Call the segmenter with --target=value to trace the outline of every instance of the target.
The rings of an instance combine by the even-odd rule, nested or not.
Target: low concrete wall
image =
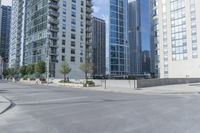
[[[184,78],[174,78],[170,79],[149,79],[133,80],[92,80],[94,81],[96,86],[101,86],[103,88],[125,88],[132,89],[141,88],[157,86],[172,85],[179,84],[196,83],[200,83],[200,78],[188,78],[190,79]]]
[[[103,88],[125,88],[132,89],[137,88],[137,84],[136,80],[92,80],[94,81],[96,86],[101,86]]]
[[[190,79],[184,78],[173,78],[169,79],[146,79],[138,80],[137,83],[137,88],[151,87],[156,86],[172,85],[179,84],[195,83],[196,83],[200,82],[200,78],[188,78]]]

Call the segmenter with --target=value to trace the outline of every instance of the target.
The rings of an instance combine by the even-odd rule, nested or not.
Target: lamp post
[[[49,39],[49,33],[47,36],[46,44],[47,42],[46,47],[47,45],[46,50],[47,53],[46,58],[46,74],[47,84],[49,84],[49,68],[50,58],[49,54],[50,56],[50,52],[49,41],[48,37]]]

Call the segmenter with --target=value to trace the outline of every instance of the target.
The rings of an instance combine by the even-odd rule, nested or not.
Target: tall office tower
[[[106,63],[105,65],[106,57],[106,25],[105,20],[100,19],[95,17],[93,17],[92,20],[92,28],[93,26],[92,35],[93,51],[93,63],[94,67],[93,76],[96,77],[100,77],[105,76],[106,72]]]
[[[140,8],[139,3],[141,3],[137,0],[135,0],[130,2],[129,3],[129,36],[130,54],[130,71],[131,75],[139,75],[141,74],[142,66],[141,52],[142,48],[141,40],[140,23],[141,25],[140,16]]]
[[[70,73],[70,78],[83,78],[84,74],[79,68],[81,64],[85,63],[86,39],[86,35],[87,27],[89,30],[89,26],[86,26],[86,20],[89,24],[89,17],[88,11],[92,5],[88,6],[88,0],[37,0],[13,0],[13,14],[12,18],[13,28],[11,32],[10,67],[16,67],[31,64],[37,62],[41,60],[46,62],[47,70],[50,73],[46,76],[57,78],[63,78],[59,71],[61,66],[63,62],[67,62],[72,69]],[[19,52],[17,49],[19,46]],[[21,63],[18,65],[19,61]]]
[[[191,78],[200,77],[200,64],[199,60],[200,56],[200,48],[198,44],[200,44],[200,24],[199,26],[200,20],[200,0],[153,0],[152,3],[153,9],[152,7],[153,13],[152,15],[153,19],[153,23],[152,27],[154,40],[152,44],[153,52],[156,55],[154,56],[155,62],[155,70],[157,77],[164,78],[186,78],[190,77]]]
[[[149,14],[150,16],[149,8],[150,10],[150,0],[131,0],[133,1],[129,1],[129,36],[130,54],[130,71],[132,75],[138,75],[142,74],[142,49],[149,49],[150,45],[150,19]]]
[[[0,49],[0,56],[2,57],[5,64],[6,65],[8,64],[9,58],[9,47],[10,31],[11,11],[11,7],[9,6],[2,6],[1,8],[2,12],[1,23],[1,34]]]
[[[109,67],[109,72],[108,72],[110,76],[125,76],[130,74],[130,55],[128,39],[128,0],[110,0],[110,16],[109,35],[109,59],[108,63]]]

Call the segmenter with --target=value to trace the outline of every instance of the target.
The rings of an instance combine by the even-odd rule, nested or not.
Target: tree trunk
[[[88,80],[87,76],[87,72],[85,72],[85,76],[86,82],[86,84]]]
[[[64,82],[66,82],[66,75],[64,73]]]

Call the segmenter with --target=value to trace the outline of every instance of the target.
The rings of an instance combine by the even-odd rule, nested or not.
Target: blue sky
[[[11,7],[12,0],[2,0],[2,5],[10,5]]]
[[[108,15],[109,11],[109,0],[94,0],[94,4],[93,9],[94,7],[94,11],[93,15],[100,18],[104,19],[108,19],[109,13]]]

